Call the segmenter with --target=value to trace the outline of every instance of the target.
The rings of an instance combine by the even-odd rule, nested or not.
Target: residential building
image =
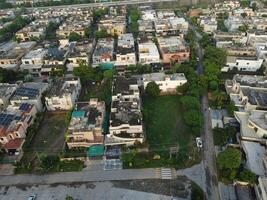
[[[41,76],[41,70],[43,66],[44,62],[44,59],[48,52],[48,50],[47,49],[39,48],[34,50],[33,50],[26,54],[21,60],[22,64],[20,65],[20,69],[21,71],[26,70],[34,76]]]
[[[21,43],[9,42],[7,43],[2,44],[4,45],[0,45],[0,67],[3,68],[13,70],[15,71],[18,70],[21,63],[21,58],[36,45],[36,42],[25,42]]]
[[[217,29],[217,22],[216,18],[208,17],[204,17],[206,18],[200,18],[200,26],[203,27],[203,31],[206,33],[210,33],[208,34],[215,32]]]
[[[259,59],[256,57],[243,57],[227,56],[226,68],[225,66],[222,70],[225,71],[236,69],[239,71],[250,71],[254,72],[260,69],[262,65],[263,61],[263,59]]]
[[[171,75],[167,75],[164,73],[159,72],[159,73],[144,74],[142,77],[142,79],[143,85],[145,90],[146,88],[148,83],[153,82],[154,82],[158,85],[161,92],[162,93],[176,93],[176,88],[186,83],[188,81],[183,73],[176,73]]]
[[[32,39],[38,39],[45,36],[46,32],[46,26],[47,26],[49,22],[48,21],[46,22],[36,20],[36,21],[31,22],[31,23],[20,30],[16,33],[16,38],[24,42],[24,41],[28,41]]]
[[[144,142],[144,138],[141,109],[139,88],[138,82],[136,78],[127,78],[122,76],[118,76],[113,79],[112,94],[112,99],[110,119],[110,125],[109,130],[110,134],[107,135],[105,139],[105,145],[133,145],[138,142],[140,143]]]
[[[5,83],[1,83],[0,86],[0,110],[1,110],[9,105],[10,102],[9,101],[11,97],[14,93],[17,87],[17,84],[11,84]]]
[[[120,36],[126,32],[126,15],[120,16],[122,15],[116,16],[111,16],[107,15],[103,20],[102,18],[98,24],[98,30],[103,30],[107,31],[107,33],[113,36]]]
[[[180,62],[188,61],[190,56],[190,49],[189,47],[184,40],[184,39],[179,36],[173,36],[169,37],[157,37],[159,50],[160,51],[162,58],[162,62],[165,64],[182,63]]]
[[[72,17],[67,18],[65,22],[61,24],[56,32],[57,36],[60,38],[68,38],[71,33],[76,33],[82,37],[84,37],[86,32],[86,28],[90,27],[91,21],[92,20],[91,17],[83,16],[85,17],[80,16],[76,17],[70,16]]]
[[[53,82],[51,87],[45,98],[45,104],[48,111],[69,110],[70,110],[74,107],[75,103],[78,99],[81,88],[80,78],[69,77],[67,78],[62,78],[58,79]]]
[[[251,20],[252,19],[248,19],[241,17],[236,17],[232,16],[230,17],[224,21],[224,23],[229,32],[234,32],[239,30],[239,27],[246,25],[248,28],[249,29],[253,29],[254,26]]]
[[[257,184],[254,186],[257,199],[258,200],[267,200],[267,177],[258,177],[258,184]]]
[[[55,47],[53,47],[48,49],[47,53],[44,58],[44,65],[41,70],[41,75],[45,76],[49,76],[52,72],[53,71],[63,71],[63,68],[66,63],[68,57],[69,51],[69,47],[63,48]],[[71,44],[72,47],[75,45]]]
[[[67,67],[68,71],[73,71],[74,68],[79,66],[82,63],[89,64],[90,62],[90,58],[91,52],[93,48],[93,43],[90,41],[84,41],[80,42],[76,42],[75,45],[74,49],[70,52],[68,56],[68,60]]]
[[[138,31],[140,36],[151,36],[151,38],[154,32],[155,32],[154,25],[153,21],[149,20],[138,20]]]
[[[26,103],[35,105],[35,106],[38,111],[42,111],[43,109],[43,107],[41,99],[43,92],[48,89],[48,84],[46,83],[38,82],[40,83],[29,82],[25,83],[19,84],[16,90],[10,99],[10,101],[11,105],[16,106],[23,104],[21,103]]]
[[[157,48],[156,44],[151,41],[147,41],[149,42],[143,42],[138,44],[139,50],[139,62],[142,64],[149,64],[160,63],[160,55]]]
[[[118,39],[118,42],[116,56],[116,60],[115,64],[116,66],[120,66],[135,65],[136,63],[135,46],[134,42],[134,38],[132,34],[130,33],[129,33],[121,35]]]
[[[112,38],[101,38],[103,39],[99,39],[95,48],[92,59],[93,59],[93,66],[95,67],[99,65],[111,65],[113,66],[114,59],[113,55],[114,43],[114,39]]]
[[[234,76],[232,80],[226,80],[225,85],[226,90],[229,95],[230,95],[230,99],[234,102],[236,106],[242,110],[244,109],[249,111],[254,110],[257,108],[263,108],[263,109],[267,107],[266,97],[267,89],[267,79],[265,76],[243,75],[238,75],[238,74]]]
[[[78,102],[75,107],[72,113],[71,120],[68,129],[68,133],[66,136],[66,141],[69,148],[84,147],[89,147],[95,145],[100,145],[104,143],[103,126],[104,121],[105,117],[105,103],[102,101],[98,101],[98,99],[90,99],[90,102]]]
[[[34,105],[32,104],[22,103],[19,107],[14,106],[10,106],[4,111],[0,113],[0,143],[3,147],[7,153],[12,154],[17,153],[15,154],[19,154],[22,150],[22,146],[25,140],[27,129],[33,122],[37,111]]]
[[[266,62],[267,56],[267,42],[266,44],[260,45],[259,44],[256,48],[256,56],[261,59],[264,59]]]

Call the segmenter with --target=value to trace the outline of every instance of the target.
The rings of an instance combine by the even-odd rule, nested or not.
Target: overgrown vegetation
[[[130,30],[133,34],[136,37],[138,34],[138,27],[139,29],[138,21],[141,17],[141,14],[139,10],[137,9],[139,8],[133,7],[129,7],[127,13],[128,11],[128,17],[130,24]]]
[[[237,131],[235,127],[227,126],[229,127],[221,128],[217,127],[213,129],[214,146],[215,145],[219,146],[223,146],[225,145],[229,142],[234,143],[236,142],[236,138],[235,136]]]
[[[15,18],[12,23],[1,29],[0,30],[0,42],[8,41],[9,40],[13,37],[14,37],[15,33],[22,28],[31,22],[31,20],[30,18],[18,16],[18,17]]]

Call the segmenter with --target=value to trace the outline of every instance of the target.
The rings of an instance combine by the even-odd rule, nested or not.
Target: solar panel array
[[[27,111],[30,107],[30,104],[26,103],[22,103],[19,108],[19,110],[23,111]]]
[[[12,114],[1,113],[0,116],[0,125],[7,126],[14,120],[18,120],[21,118],[18,116],[16,116]]]
[[[34,88],[31,88],[21,87],[16,90],[15,95],[20,96],[25,96],[31,98],[35,97],[39,94],[39,90]]]

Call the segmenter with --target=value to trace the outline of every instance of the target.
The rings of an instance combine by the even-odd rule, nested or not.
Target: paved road
[[[202,162],[189,168],[177,170],[176,174],[179,176],[185,176],[189,179],[193,181],[206,193],[206,179],[204,166],[203,161]]]
[[[59,8],[57,9],[66,8],[88,8],[99,7],[118,6],[123,5],[140,4],[150,3],[165,2],[170,2],[175,0],[121,0],[123,1],[108,2],[96,3],[78,4],[70,5],[52,6],[40,7],[36,7],[32,8],[32,7],[27,8],[28,10],[37,9],[41,10],[44,9]],[[15,10],[13,9],[4,9],[7,10]]]
[[[0,186],[23,185],[40,185],[44,184],[67,183],[77,183],[97,181],[123,180],[147,179],[152,179],[159,178],[156,173],[156,170],[152,168],[146,169],[131,169],[106,171],[100,170],[96,171],[90,170],[91,171],[73,172],[55,173],[51,174],[41,175],[32,175],[28,174],[22,175],[14,175],[0,176]]]
[[[203,161],[206,175],[206,197],[208,200],[210,199],[215,200],[220,199],[219,195],[217,174],[216,161],[215,151],[213,137],[211,123],[211,119],[209,107],[208,96],[207,92],[202,95],[201,100],[201,107],[204,119],[204,129],[202,137],[203,141],[204,153],[204,157]],[[204,73],[203,64],[203,52],[202,48],[198,45],[197,44],[198,49],[197,53],[199,58],[197,73],[200,75]]]

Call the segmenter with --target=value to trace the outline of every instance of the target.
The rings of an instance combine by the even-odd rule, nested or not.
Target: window
[[[2,136],[0,139],[2,141],[4,141],[4,138]]]

